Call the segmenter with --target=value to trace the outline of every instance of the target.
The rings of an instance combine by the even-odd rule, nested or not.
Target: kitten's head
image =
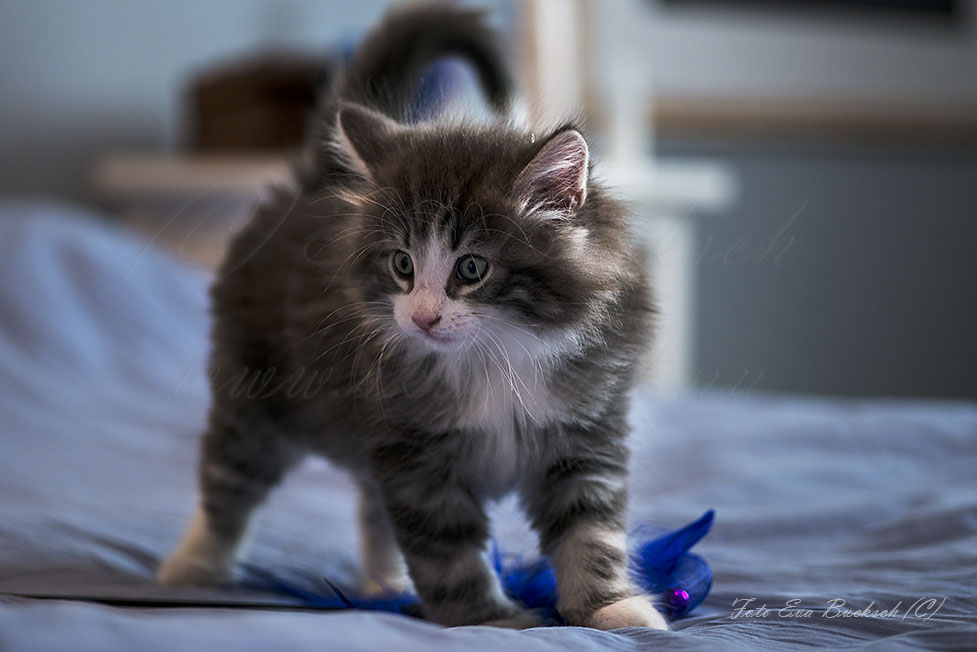
[[[347,106],[339,113],[338,145],[356,175],[347,197],[363,215],[363,249],[353,273],[362,277],[366,301],[390,302],[393,337],[417,351],[448,353],[481,347],[483,351],[520,350],[535,357],[553,351],[593,331],[625,279],[633,276],[625,226],[620,209],[589,186],[589,148],[579,132],[567,126],[541,140],[504,128],[402,126],[362,107]]]

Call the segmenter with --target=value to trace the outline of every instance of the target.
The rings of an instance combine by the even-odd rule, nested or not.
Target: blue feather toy
[[[711,570],[703,558],[687,551],[709,532],[715,513],[710,509],[695,521],[675,531],[640,544],[632,555],[631,569],[634,580],[647,593],[661,596],[659,607],[672,620],[688,615],[708,595],[712,582]],[[330,592],[326,595],[312,591],[258,567],[248,565],[244,567],[248,575],[246,583],[251,588],[281,593],[298,600],[303,607],[328,610],[356,609],[391,612],[419,616],[419,600],[416,595],[392,593],[385,597],[356,597],[345,593],[333,583],[323,579]],[[540,611],[548,622],[566,624],[556,609],[557,591],[555,574],[544,557],[528,563],[518,559],[506,560],[497,547],[493,546],[492,556],[495,568],[508,594],[528,608]]]

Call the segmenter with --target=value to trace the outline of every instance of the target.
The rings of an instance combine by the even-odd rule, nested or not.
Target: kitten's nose
[[[428,331],[435,326],[441,321],[441,315],[421,314],[412,314],[412,321],[424,331]]]

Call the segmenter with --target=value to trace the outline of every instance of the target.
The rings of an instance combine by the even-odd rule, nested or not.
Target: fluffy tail
[[[439,59],[450,56],[459,56],[469,61],[477,74],[489,104],[500,115],[507,115],[512,103],[514,86],[511,74],[496,34],[486,23],[482,11],[443,3],[411,6],[390,11],[378,26],[371,31],[358,49],[354,59],[339,75],[323,97],[312,133],[311,149],[318,178],[342,168],[343,163],[332,159],[328,144],[333,140],[338,110],[341,104],[350,102],[366,106],[402,123],[411,122],[411,107],[422,76],[429,66]]]
[[[377,110],[398,121],[410,121],[410,106],[422,74],[437,59],[448,56],[459,56],[469,60],[478,75],[489,102],[497,112],[503,113],[508,110],[512,92],[512,81],[495,33],[484,23],[482,11],[443,4],[413,6],[391,11],[367,37],[360,47],[354,60],[339,80],[334,92],[338,99],[358,103]]]

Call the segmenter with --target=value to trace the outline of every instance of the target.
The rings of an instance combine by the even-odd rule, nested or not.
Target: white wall
[[[182,92],[189,73],[204,64],[260,47],[324,49],[333,42],[353,39],[378,17],[387,3],[382,0],[166,0],[2,0],[0,10],[0,194],[41,193],[83,197],[91,159],[100,151],[116,147],[171,147],[178,142]]]
[[[181,93],[189,73],[209,61],[220,60],[261,46],[324,49],[333,42],[354,39],[381,14],[387,0],[170,0],[3,0],[0,4],[0,193],[50,193],[84,198],[89,164],[98,151],[111,148],[170,147],[179,142]],[[618,74],[621,47],[629,79],[646,80],[661,93],[728,95],[735,97],[770,96],[977,100],[977,14],[971,1],[965,29],[945,29],[928,23],[914,29],[904,21],[846,21],[790,11],[735,11],[710,8],[675,8],[657,0],[592,0],[598,42],[592,54],[598,76]],[[510,21],[520,0],[471,1],[500,9]],[[628,38],[622,38],[618,20],[623,14],[628,22]]]
[[[964,0],[962,25],[950,26],[937,20],[883,12],[818,12],[789,9],[789,1],[772,8],[675,7],[660,0],[638,0],[639,14],[649,18],[641,22],[640,47],[634,54],[651,67],[654,86],[660,93],[708,93],[715,96],[749,97],[753,96],[819,98],[824,97],[869,100],[917,101],[921,99],[977,101],[977,2]],[[597,3],[605,11],[618,11],[617,6],[633,0],[602,0]]]

